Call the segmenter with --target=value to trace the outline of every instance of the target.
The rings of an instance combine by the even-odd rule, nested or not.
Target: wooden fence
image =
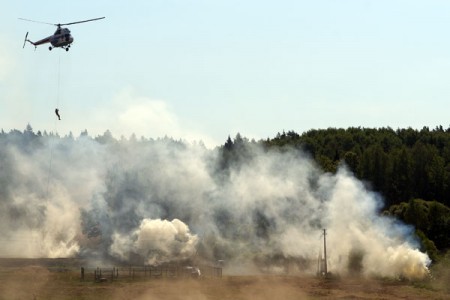
[[[119,267],[96,267],[98,268],[81,267],[80,278],[83,281],[88,281],[92,280],[96,282],[114,281],[121,280],[139,280],[146,279],[169,278],[222,278],[222,268],[213,266],[207,266],[205,265],[196,267],[188,266],[173,265],[169,264],[170,265],[156,266],[141,266]]]

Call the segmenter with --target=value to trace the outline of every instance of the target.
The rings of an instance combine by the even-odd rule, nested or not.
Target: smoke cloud
[[[113,242],[110,248],[111,254],[125,260],[130,259],[127,256],[130,252],[138,254],[145,259],[145,263],[151,265],[155,265],[159,263],[170,262],[176,260],[183,260],[191,258],[196,254],[196,245],[198,241],[197,236],[191,234],[187,225],[177,219],[170,222],[166,220],[159,220],[144,219],[137,230],[130,235],[123,235],[119,233],[113,234]]]
[[[335,175],[321,172],[307,155],[297,150],[268,151],[254,143],[243,143],[233,154],[244,159],[224,160],[228,153],[221,153],[219,149],[210,150],[201,145],[178,142],[169,139],[147,140],[115,140],[106,133],[94,140],[85,135],[75,138],[58,138],[50,135],[38,137],[30,133],[17,136],[10,134],[0,136],[0,160],[2,168],[0,172],[0,255],[31,257],[67,257],[74,256],[126,262],[137,256],[147,265],[194,258],[212,262],[223,260],[230,270],[237,266],[251,270],[275,271],[284,270],[289,263],[302,272],[315,272],[318,257],[323,245],[322,229],[327,228],[327,248],[329,271],[341,274],[356,272],[368,275],[420,278],[427,274],[428,256],[419,251],[411,228],[394,219],[379,215],[382,204],[381,196],[368,190],[343,165]]]

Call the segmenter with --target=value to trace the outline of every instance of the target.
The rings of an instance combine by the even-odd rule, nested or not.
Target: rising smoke
[[[117,233],[113,234],[113,242],[110,248],[111,254],[125,261],[129,259],[129,253],[136,253],[145,260],[145,264],[151,265],[155,265],[166,262],[170,262],[176,260],[184,260],[192,258],[196,253],[196,245],[198,240],[197,236],[190,234],[188,226],[176,218],[174,221],[143,219],[138,229],[129,235],[124,235]]]
[[[224,162],[225,155],[219,149],[209,150],[200,144],[189,144],[166,139],[137,141],[133,139],[117,141],[107,135],[95,140],[83,135],[76,139],[47,136],[38,137],[29,133],[19,139],[11,134],[1,136],[0,161],[2,167],[0,173],[0,255],[30,257],[68,257],[75,256],[125,262],[138,256],[145,264],[157,264],[174,260],[199,259],[210,261],[224,260],[228,266],[251,266],[252,270],[274,270],[292,263],[301,271],[315,272],[316,261],[322,246],[322,229],[327,228],[329,269],[343,275],[356,269],[366,275],[420,277],[427,275],[428,256],[418,250],[411,228],[379,214],[382,204],[381,196],[367,190],[343,165],[335,175],[321,172],[305,154],[297,150],[267,151],[255,143],[245,143],[234,152],[243,151],[245,159]]]

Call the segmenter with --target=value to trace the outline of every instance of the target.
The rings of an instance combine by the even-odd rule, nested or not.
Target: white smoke
[[[366,274],[375,274],[381,276],[403,276],[409,278],[421,278],[427,274],[430,261],[427,255],[419,251],[409,239],[412,235],[410,228],[400,224],[394,220],[387,217],[379,216],[378,212],[381,204],[378,195],[367,191],[362,184],[348,173],[345,168],[341,168],[334,179],[335,183],[327,208],[328,222],[330,230],[330,249],[336,254],[348,254],[355,250],[362,254],[362,271]],[[331,263],[336,265],[341,271],[349,264],[348,258],[337,261],[338,257],[332,256]]]
[[[87,137],[54,139],[50,137],[35,138],[32,145],[0,147],[0,159],[3,167],[0,173],[0,237],[4,242],[0,249],[2,256],[13,252],[19,256],[42,256],[51,257],[81,255],[88,257],[94,253],[126,261],[136,254],[149,264],[191,258],[195,255],[212,261],[224,260],[230,265],[260,267],[279,266],[280,259],[301,262],[298,267],[306,271],[313,271],[322,245],[321,233],[323,228],[327,228],[329,271],[344,274],[352,272],[351,265],[356,252],[362,274],[385,276],[424,277],[430,259],[418,250],[411,229],[397,221],[380,215],[382,201],[380,196],[367,190],[364,185],[342,166],[335,175],[322,173],[307,156],[298,150],[267,151],[255,144],[247,143],[234,153],[238,158],[227,163],[219,150],[208,150],[197,144],[191,145],[166,139],[137,141],[132,139],[117,141],[105,134],[98,142]],[[17,251],[25,239],[30,245],[26,251]]]
[[[145,219],[140,224],[139,228],[129,234],[123,234],[117,233],[113,234],[113,242],[111,246],[111,254],[118,257],[123,260],[128,260],[131,252],[139,255],[144,258],[146,264],[153,265],[178,260],[183,260],[191,258],[195,255],[198,239],[196,235],[192,235],[187,225],[177,219],[171,221],[156,219],[157,220]]]

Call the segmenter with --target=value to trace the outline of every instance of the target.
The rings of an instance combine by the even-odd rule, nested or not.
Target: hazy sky
[[[104,133],[109,128],[115,137],[135,135],[155,138],[165,136],[191,141],[202,140],[208,145],[217,145],[239,132],[244,136],[257,139],[271,137],[284,130],[304,131],[330,127],[397,127],[449,126],[450,72],[450,1],[382,0],[317,0],[311,1],[217,0],[67,1],[0,1],[0,127],[6,131],[13,129],[23,130],[28,122],[37,130],[57,131],[61,136],[71,132],[77,137],[84,128],[93,136]],[[29,38],[34,41],[52,34],[56,27],[18,20],[19,17],[53,23],[65,23],[105,16],[105,20],[69,26],[75,40],[70,51],[55,49],[50,52],[46,44],[35,49],[30,43],[22,50],[23,36],[29,30]],[[59,106],[63,120],[57,122],[53,110]]]

